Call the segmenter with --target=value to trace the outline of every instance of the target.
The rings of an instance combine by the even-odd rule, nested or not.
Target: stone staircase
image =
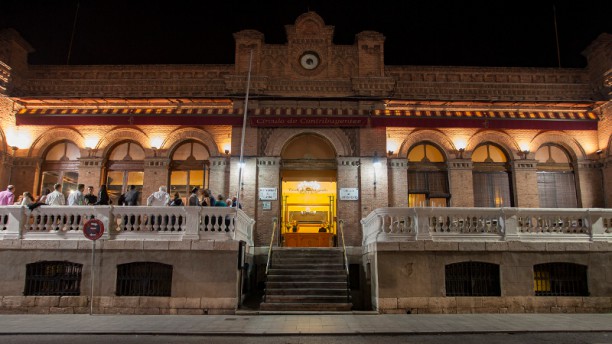
[[[350,298],[347,274],[345,269],[342,250],[338,248],[273,248],[269,272],[267,277],[264,301],[260,306],[260,311],[350,311],[352,306]]]

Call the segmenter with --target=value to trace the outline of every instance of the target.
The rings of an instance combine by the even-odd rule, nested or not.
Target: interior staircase
[[[267,277],[264,299],[260,306],[260,311],[350,311],[352,307],[348,282],[348,277],[341,248],[285,248],[275,247],[272,251],[270,266]]]

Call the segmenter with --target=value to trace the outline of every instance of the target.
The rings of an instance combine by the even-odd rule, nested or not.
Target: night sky
[[[587,63],[581,52],[602,32],[612,33],[612,1],[504,1],[500,0],[478,1],[410,1],[406,0],[346,1],[279,0],[269,1],[219,1],[69,0],[0,0],[0,28],[14,27],[36,50],[29,58],[30,64],[66,64],[73,25],[78,2],[79,6],[70,64],[232,64],[234,59],[234,42],[232,33],[245,29],[255,29],[263,32],[267,43],[281,44],[287,42],[283,25],[292,24],[299,15],[309,10],[317,12],[327,24],[335,26],[334,43],[339,44],[352,44],[357,33],[364,30],[379,31],[385,35],[385,63],[389,65],[437,65],[557,67],[554,25],[553,3],[556,7],[562,67],[584,67]]]

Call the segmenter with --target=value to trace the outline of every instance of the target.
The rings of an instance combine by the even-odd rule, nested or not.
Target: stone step
[[[273,268],[269,270],[269,276],[278,275],[303,275],[307,276],[324,275],[332,276],[333,275],[341,275],[346,276],[346,271],[343,269],[283,269]]]
[[[332,295],[333,296],[309,295],[266,295],[265,302],[268,303],[347,303],[349,299],[346,295],[342,296]]]
[[[350,311],[352,307],[352,303],[271,303],[265,302],[260,305],[260,310],[265,311]]]
[[[344,261],[342,257],[326,258],[322,258],[316,257],[318,258],[282,258],[284,259],[277,258],[271,260],[271,265],[280,264],[278,263],[285,264],[344,264]]]
[[[343,275],[268,275],[268,281],[279,282],[283,281],[290,282],[344,282],[346,285],[347,279],[346,275],[342,274]]]
[[[340,281],[272,281],[268,280],[266,283],[266,290],[291,289],[340,289],[347,290],[347,285],[346,280]]]
[[[276,269],[307,269],[305,270],[314,269],[333,269],[346,271],[345,270],[344,264],[334,263],[313,264],[301,263],[293,264],[291,263],[281,262],[270,266],[271,268]]]
[[[344,285],[340,288],[333,289],[327,288],[292,288],[268,287],[265,291],[266,295],[310,295],[333,296],[331,295],[339,296],[341,295],[346,297],[348,291]]]

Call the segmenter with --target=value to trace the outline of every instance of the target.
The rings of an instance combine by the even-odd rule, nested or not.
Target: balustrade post
[[[603,217],[601,212],[597,212],[593,213],[588,209],[586,209],[587,214],[586,218],[588,219],[591,238],[592,241],[607,241],[608,239],[605,232],[606,230],[603,223]]]
[[[431,241],[432,239],[430,229],[429,218],[432,212],[432,208],[412,208],[414,218],[415,222],[416,236],[416,240],[420,240]]]
[[[202,207],[187,206],[185,207],[186,217],[185,231],[182,240],[199,240],[199,226],[201,217],[201,213]]]
[[[25,222],[25,216],[24,206],[8,206],[4,209],[6,209],[8,213],[8,218],[6,224],[6,229],[7,230],[3,231],[2,239],[20,239],[22,236],[22,231],[24,230]],[[4,219],[1,220],[4,221]]]
[[[511,209],[509,208],[501,208],[501,216],[503,220],[503,224],[504,238],[505,241],[516,241],[520,240],[518,229],[519,226],[518,221],[518,208]]]
[[[112,215],[113,210],[113,206],[96,206],[92,209],[94,209],[94,215],[96,219],[100,220],[103,224],[105,229],[104,233],[101,238],[106,240],[110,239],[110,232],[115,230],[115,224],[113,214]]]

